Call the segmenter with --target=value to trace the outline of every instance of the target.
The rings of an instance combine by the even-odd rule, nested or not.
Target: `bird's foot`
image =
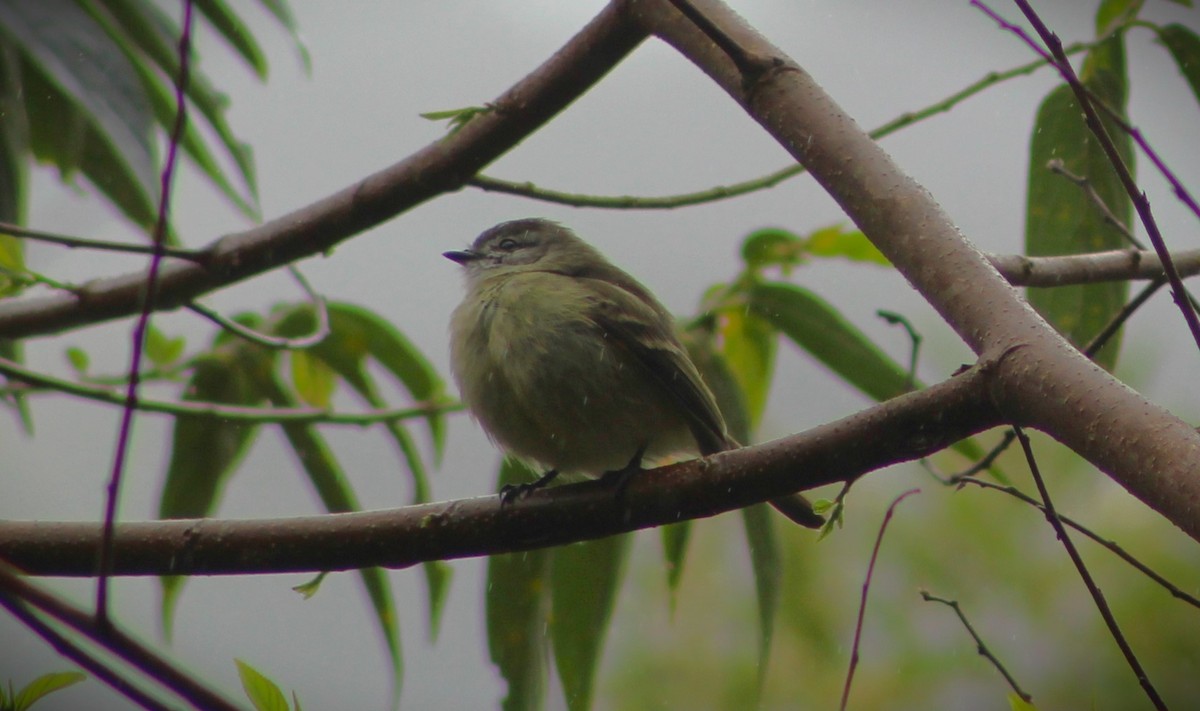
[[[499,493],[500,501],[502,507],[515,501],[525,496],[531,492],[545,487],[553,481],[558,475],[558,471],[553,469],[548,471],[540,477],[534,481],[517,484],[507,484],[502,487]]]

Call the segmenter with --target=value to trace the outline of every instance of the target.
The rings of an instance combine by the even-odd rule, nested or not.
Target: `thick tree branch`
[[[627,6],[649,31],[667,41],[716,81],[796,159],[805,166],[854,221],[976,353],[1012,350],[1002,367],[995,395],[1006,419],[1044,431],[1070,447],[1195,538],[1200,539],[1200,436],[1188,425],[1119,382],[1078,353],[1050,327],[963,236],[926,190],[904,173],[800,67],[717,0],[695,0],[694,5],[750,56],[776,58],[776,68],[760,75],[750,85],[723,51],[665,0],[628,0]]]
[[[267,520],[184,520],[117,524],[112,571],[117,575],[204,575],[343,570],[372,566],[404,567],[425,561],[487,555],[557,545],[726,512],[822,484],[853,479],[866,472],[932,454],[959,440],[1001,423],[989,399],[995,362],[987,362],[926,390],[911,393],[802,434],[659,469],[632,478],[619,501],[601,480],[540,490],[502,509],[496,496],[412,506],[391,510]],[[101,528],[99,523],[0,521],[0,558],[33,575],[94,576]]]
[[[161,311],[177,308],[206,293],[303,258],[330,251],[337,243],[379,224],[435,196],[461,188],[467,179],[532,133],[595,84],[646,37],[616,6],[609,6],[545,63],[494,101],[494,110],[471,119],[461,130],[422,149],[406,159],[328,197],[255,228],[221,238],[187,260],[173,260],[164,264],[158,281],[157,306]],[[70,328],[133,315],[141,303],[146,277],[142,271],[93,281],[70,293],[0,302],[0,338],[19,338],[57,333]]]

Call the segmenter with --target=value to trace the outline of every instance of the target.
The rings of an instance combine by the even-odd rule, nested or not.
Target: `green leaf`
[[[245,662],[239,659],[234,659],[240,679],[245,693],[257,711],[290,711],[286,697],[275,683]]]
[[[767,505],[760,504],[742,509],[742,513],[755,581],[759,618],[759,652],[756,694],[761,695],[768,665],[773,634],[775,617],[779,606],[783,569],[780,548]],[[748,708],[758,707],[758,696]]]
[[[1168,50],[1172,56],[1177,66],[1189,85],[1195,98],[1200,102],[1200,38],[1191,29],[1179,24],[1170,24],[1157,29],[1158,39]]]
[[[145,346],[145,355],[155,365],[161,367],[169,366],[177,362],[184,352],[186,341],[181,335],[170,339],[158,328],[151,324],[147,331]]]
[[[58,110],[68,110],[87,125],[90,146],[85,144],[80,163],[101,161],[120,165],[124,176],[153,204],[158,190],[152,116],[136,71],[123,52],[112,41],[98,23],[74,3],[49,3],[42,0],[10,0],[0,4],[0,33],[27,58],[26,68],[52,87],[63,103]],[[106,194],[105,172],[88,174]],[[36,131],[40,126],[31,114],[30,125]]]
[[[572,711],[586,711],[591,708],[594,678],[622,576],[622,571],[632,537],[627,534],[572,544],[554,549],[552,569],[552,613],[550,617],[550,627],[556,665],[568,707]]]
[[[769,266],[780,266],[786,269],[801,262],[802,258],[800,247],[802,241],[800,237],[789,231],[779,228],[763,228],[752,233],[743,240],[741,255],[748,268],[754,270],[760,270]]]
[[[777,342],[775,330],[770,322],[747,310],[743,304],[739,304],[716,312],[719,351],[724,367],[736,384],[736,391],[717,401],[729,421],[736,414],[732,407],[740,408],[745,419],[744,428],[740,433],[730,421],[731,434],[740,441],[747,442],[751,432],[757,428],[765,411],[774,372],[774,365]],[[721,382],[723,378],[717,370],[718,365],[701,372],[711,387],[727,389]]]
[[[687,520],[660,527],[667,577],[670,609],[673,613],[675,608],[677,591],[682,578],[684,564],[691,531],[691,520]]]
[[[302,400],[310,406],[321,408],[329,408],[336,383],[334,372],[325,361],[312,356],[303,349],[290,352],[292,382]]]
[[[285,423],[280,425],[298,460],[328,512],[336,513],[360,510],[360,506],[353,489],[327,443],[314,426],[304,423]],[[380,568],[365,568],[358,571],[371,602],[392,663],[394,687],[398,695],[403,669],[398,619],[386,571]],[[292,408],[298,404],[274,373],[264,375],[260,384],[273,407]]]
[[[1032,256],[1064,255],[1116,249],[1128,245],[1118,230],[1108,224],[1082,189],[1045,168],[1050,159],[1061,160],[1068,171],[1085,177],[1118,220],[1129,226],[1133,205],[1109,162],[1081,118],[1081,112],[1069,87],[1061,86],[1053,90],[1040,106],[1032,133],[1026,225],[1026,253]],[[1129,283],[1121,282],[1027,289],[1030,302],[1065,336],[1080,347],[1101,331],[1126,302]],[[1123,39],[1118,34],[1089,52],[1079,77],[1092,92],[1118,113],[1124,114],[1127,91]],[[1130,137],[1108,120],[1103,121],[1124,162],[1132,172],[1134,156]],[[1094,359],[1110,370],[1115,363],[1121,342],[1118,335]]]
[[[85,6],[125,54],[137,71],[158,123],[166,132],[174,129],[177,105],[173,81],[180,71],[177,43],[180,28],[155,5],[135,0],[104,0],[103,10],[93,3]],[[258,218],[257,196],[251,157],[248,147],[236,140],[224,120],[224,113],[228,106],[228,100],[214,90],[204,75],[192,66],[185,91],[187,98],[209,124],[239,168],[249,194],[245,196],[234,187],[206,144],[194,111],[184,125],[181,145],[185,152],[217,188],[244,214],[252,218]],[[156,73],[151,63],[157,64],[161,71]]]
[[[32,706],[37,701],[54,692],[83,681],[88,677],[84,674],[77,671],[47,673],[33,680],[18,692],[13,698],[10,706],[13,711],[24,711]]]
[[[1019,695],[1014,692],[1009,692],[1007,698],[1011,711],[1036,711],[1036,706],[1033,704],[1022,699]]]
[[[345,303],[327,304],[330,331],[326,338],[305,352],[308,358],[319,360],[344,380],[372,407],[385,408],[386,404],[367,368],[369,357],[373,358],[399,379],[415,399],[433,401],[444,397],[444,384],[428,360],[399,332],[383,319],[363,308]],[[413,503],[424,503],[430,499],[428,479],[419,451],[402,422],[392,421],[383,425],[400,450],[413,478],[414,488]],[[436,638],[450,581],[449,568],[438,562],[423,563],[428,593],[431,637]],[[281,336],[296,337],[311,333],[316,327],[316,316],[310,304],[281,309],[274,332]],[[444,415],[432,412],[426,419],[438,462],[444,449]]]
[[[0,121],[0,220],[24,225],[27,205],[29,173],[27,157],[30,151],[30,129],[24,107],[24,88],[22,84],[20,67],[21,59],[16,48],[0,41],[0,114],[5,120]],[[5,243],[4,251],[8,253],[9,260],[4,265],[13,268],[19,263],[23,269],[23,260],[12,261],[15,237],[6,236],[0,241]]]
[[[73,346],[66,349],[66,356],[70,365],[75,371],[77,375],[85,375],[90,365],[90,357],[85,350],[77,346]]]
[[[267,61],[248,26],[221,0],[195,0],[196,7],[254,71],[260,79],[265,79],[267,74]]]
[[[12,393],[3,399],[13,405],[19,414],[25,434],[32,435],[35,431],[31,412],[25,394],[18,391]],[[0,338],[0,357],[19,364],[23,362],[23,343],[18,340]]]
[[[881,401],[902,394],[909,390],[909,376],[906,368],[897,363],[880,349],[827,302],[811,291],[790,284],[761,282],[750,285],[746,291],[751,313],[765,320],[849,383],[872,398]]]
[[[321,572],[308,582],[293,586],[292,590],[302,595],[306,600],[310,599],[316,595],[322,583],[329,573],[326,571]]]
[[[226,483],[247,451],[258,431],[257,424],[189,416],[176,417],[173,430],[170,460],[159,505],[159,517],[164,519],[208,517],[215,511]],[[185,389],[183,400],[249,406],[261,405],[263,397],[256,383],[271,367],[270,357],[257,349],[244,348],[234,343],[227,344],[196,360],[193,374]],[[170,639],[174,608],[186,578],[177,576],[165,576],[160,579],[162,591],[161,611],[164,634]]]
[[[549,548],[525,552],[495,555],[488,560],[485,600],[489,656],[507,683],[507,693],[502,704],[503,711],[532,711],[542,708],[545,693],[547,664],[545,631],[550,611],[550,568],[552,556]],[[498,486],[527,482],[537,477],[532,471],[515,460],[505,459],[500,468]]]
[[[808,253],[819,257],[841,257],[853,261],[890,266],[890,262],[860,230],[848,229],[841,225],[834,225],[813,231],[804,244]]]
[[[477,116],[493,112],[492,106],[471,106],[457,109],[427,112],[419,114],[422,118],[432,121],[448,120],[448,133],[452,135]]]

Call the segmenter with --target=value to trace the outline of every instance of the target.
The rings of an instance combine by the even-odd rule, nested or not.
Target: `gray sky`
[[[488,102],[545,59],[602,7],[601,2],[294,2],[295,14],[313,56],[313,76],[305,76],[282,34],[258,12],[246,11],[272,63],[269,85],[257,85],[201,24],[198,45],[204,71],[231,96],[230,122],[255,150],[264,215],[270,219],[335,191],[441,137],[444,129],[417,114]],[[657,292],[672,310],[692,314],[705,286],[730,277],[741,237],[756,228],[775,225],[803,232],[846,219],[809,179],[801,178],[748,198],[664,213],[579,210],[467,190],[435,200],[300,266],[326,298],[368,305],[393,321],[447,374],[445,324],[462,288],[456,268],[440,256],[500,220],[537,215],[564,221]],[[649,195],[685,192],[751,178],[787,165],[788,156],[697,70],[665,46],[651,40],[567,112],[485,172],[578,193]],[[946,96],[982,76],[1030,60],[1029,50],[962,1],[761,0],[737,3],[744,16],[801,64],[867,129]],[[336,575],[314,600],[303,601],[287,589],[307,576],[192,580],[179,605],[173,654],[240,698],[232,659],[243,658],[301,696],[306,708],[384,708],[388,698],[388,667],[355,575]],[[1055,80],[1044,70],[987,92],[952,111],[885,140],[884,146],[925,185],[981,249],[1008,253],[1020,250],[1028,136],[1036,105]],[[119,412],[63,397],[35,398],[36,438],[24,438],[13,426],[0,429],[3,518],[97,519]],[[407,708],[493,708],[503,688],[486,658],[481,604],[483,561],[459,561],[440,640],[427,643],[424,593],[413,570],[392,573],[404,633]],[[873,316],[877,307],[900,311],[915,319],[930,344],[921,372],[931,382],[945,377],[970,354],[896,274],[880,269],[819,263],[793,278],[824,295],[899,358],[906,358],[907,340]],[[1195,100],[1147,32],[1132,32],[1130,58],[1134,89],[1132,117],[1188,185],[1200,186]],[[265,431],[227,490],[221,516],[264,517],[313,513],[320,507],[274,431]],[[791,433],[862,408],[866,402],[811,361],[784,349],[763,436]],[[1168,302],[1162,297],[1130,328],[1127,363],[1149,353],[1164,359],[1155,373],[1132,371],[1149,396],[1181,413],[1195,413],[1195,387],[1180,387],[1163,373],[1195,365]],[[373,509],[403,504],[409,494],[391,447],[375,433],[341,430],[329,435],[361,499]],[[434,476],[435,499],[490,492],[497,454],[467,417],[453,417],[446,462]],[[38,178],[30,225],[106,239],[125,238],[131,230],[84,195],[62,190],[47,172]],[[140,417],[121,508],[124,519],[146,519],[154,515],[170,430],[166,418]],[[95,372],[116,372],[125,366],[129,324],[120,323],[29,343],[29,363],[66,375],[65,347],[79,344],[91,353]],[[247,225],[189,170],[175,191],[174,220],[186,243],[197,246]],[[68,665],[6,616],[0,619],[0,677],[21,685],[37,674]],[[128,271],[140,263],[127,257],[76,253],[34,246],[32,266],[67,281]],[[116,587],[117,617],[150,640],[157,636],[157,586],[154,580],[121,580]],[[214,294],[205,301],[227,314],[301,296],[284,276],[271,275]],[[1166,236],[1172,246],[1194,247],[1196,230],[1149,169],[1141,168]],[[1047,21],[1068,41],[1087,38],[1093,2],[1043,3]],[[126,708],[125,702],[94,681],[39,704],[39,709]],[[193,346],[208,342],[212,329],[194,317],[172,313],[155,321],[169,333],[187,333]],[[92,585],[53,580],[53,586],[90,602]],[[1184,17],[1183,11],[1165,2],[1151,2],[1147,15]],[[996,9],[1015,19],[1017,10],[997,0]]]

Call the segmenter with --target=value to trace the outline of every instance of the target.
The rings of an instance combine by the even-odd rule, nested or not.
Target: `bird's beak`
[[[444,252],[443,256],[461,265],[465,265],[484,256],[478,252],[470,250],[456,250]]]

